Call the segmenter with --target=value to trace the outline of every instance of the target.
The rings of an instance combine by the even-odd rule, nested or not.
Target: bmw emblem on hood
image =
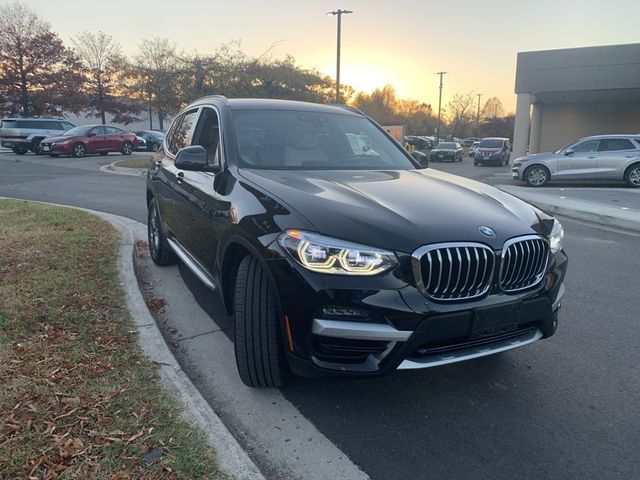
[[[496,232],[491,228],[487,226],[482,225],[478,227],[479,231],[484,235],[490,237],[494,237],[496,236]]]

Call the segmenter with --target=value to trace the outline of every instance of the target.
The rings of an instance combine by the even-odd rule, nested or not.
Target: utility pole
[[[336,96],[335,103],[341,103],[340,90],[340,64],[341,42],[341,18],[343,14],[349,14],[353,13],[353,11],[338,9],[338,10],[327,12],[327,15],[332,15],[337,16],[337,55],[336,78]]]
[[[477,108],[476,125],[475,134],[476,138],[479,138],[479,129],[480,109],[480,100],[483,95],[482,93],[477,93],[479,94],[476,94],[478,98]]]
[[[438,115],[438,124],[436,136],[436,146],[439,142],[441,130],[441,104],[443,84],[443,75],[447,73],[448,72],[442,71],[440,72],[436,72],[436,75],[440,75],[439,92]]]

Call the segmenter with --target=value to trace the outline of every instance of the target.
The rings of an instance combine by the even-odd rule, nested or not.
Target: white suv
[[[74,127],[72,123],[61,119],[39,118],[6,118],[2,120],[0,128],[0,143],[2,147],[11,148],[13,152],[19,155],[25,154],[29,150],[37,154],[41,154],[42,152],[40,145],[41,140],[49,136],[58,135]]]

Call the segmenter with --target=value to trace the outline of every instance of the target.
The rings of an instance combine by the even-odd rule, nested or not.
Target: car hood
[[[82,137],[76,136],[51,136],[43,139],[42,142],[51,143],[64,141],[71,140],[75,140]]]
[[[557,153],[551,152],[546,152],[544,153],[530,154],[519,158],[515,160],[521,163],[529,162],[535,160],[542,160],[551,159],[562,155]]]
[[[252,183],[300,214],[322,234],[355,242],[408,253],[425,244],[456,241],[479,241],[499,250],[508,238],[532,233],[549,234],[552,224],[551,217],[518,199],[485,184],[434,170],[380,171],[345,170],[318,171],[241,169],[240,174]],[[496,233],[495,237],[484,236],[479,230],[480,225],[491,227]]]

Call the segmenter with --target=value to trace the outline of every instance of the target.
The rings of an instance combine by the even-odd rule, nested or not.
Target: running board
[[[176,254],[182,261],[202,283],[210,289],[214,291],[216,290],[216,285],[200,264],[176,241],[167,237],[167,241]]]

